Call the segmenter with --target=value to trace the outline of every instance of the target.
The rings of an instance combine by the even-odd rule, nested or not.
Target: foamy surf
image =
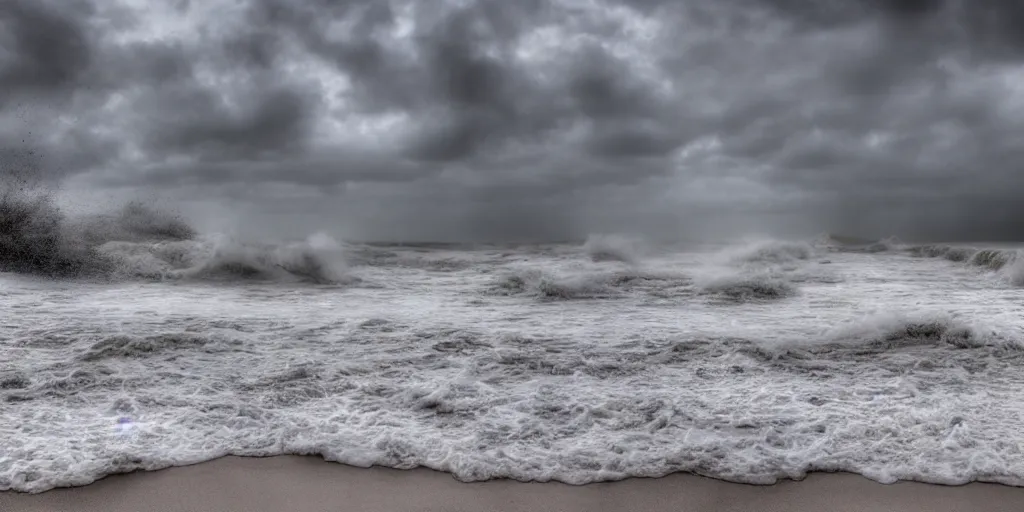
[[[108,242],[98,247],[97,251],[117,264],[117,273],[122,276],[160,279],[297,281],[316,283],[343,283],[352,279],[347,272],[348,267],[341,245],[326,234],[314,234],[304,242],[283,244],[265,244],[241,242],[225,236],[214,236],[193,240],[158,242]]]
[[[764,484],[817,471],[852,471],[883,482],[914,480],[947,484],[986,480],[1024,486],[1024,439],[1020,432],[1024,327],[1016,295],[1000,281],[980,279],[974,265],[951,265],[947,258],[914,258],[901,251],[846,250],[799,242],[764,241],[705,251],[665,248],[645,251],[641,265],[606,256],[606,244],[518,246],[343,245],[321,234],[295,243],[254,243],[221,236],[182,234],[170,223],[110,221],[88,233],[61,219],[58,241],[104,263],[104,279],[43,280],[1,273],[0,307],[7,311],[0,352],[0,489],[33,492],[91,482],[108,474],[196,463],[226,455],[311,454],[357,466],[430,467],[469,481],[496,478],[584,483],[684,471],[740,482]],[[997,254],[975,252],[966,261],[998,261]],[[45,267],[27,265],[22,271],[47,275]],[[325,282],[346,282],[350,286],[309,286]],[[1016,259],[996,271],[1011,273]]]

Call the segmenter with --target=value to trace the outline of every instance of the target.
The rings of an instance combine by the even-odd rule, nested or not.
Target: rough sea
[[[197,463],[227,455],[313,454],[355,466],[430,467],[467,481],[497,478],[584,483],[685,471],[738,482],[767,484],[817,471],[851,471],[882,482],[910,480],[947,484],[987,481],[1024,486],[1024,259],[1014,247],[909,246],[893,241],[873,243],[826,236],[810,241],[749,240],[728,244],[642,244],[614,236],[596,236],[580,244],[455,246],[339,243],[322,234],[296,244],[251,244],[124,221],[148,215],[140,210],[124,214],[117,229],[68,243],[65,226],[58,251],[90,239],[87,257],[104,261],[104,272],[54,279],[29,262],[0,274],[0,489],[32,492],[89,483],[108,474]],[[30,239],[28,227],[18,240],[0,241],[9,248]]]

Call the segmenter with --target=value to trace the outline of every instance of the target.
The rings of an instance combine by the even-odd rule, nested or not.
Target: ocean
[[[850,471],[881,482],[909,480],[946,484],[986,481],[1024,486],[1024,265],[1016,247],[913,246],[892,241],[871,244],[832,236],[805,241],[749,240],[726,244],[644,244],[614,236],[594,236],[584,243],[524,245],[362,244],[336,242],[324,234],[294,244],[255,244],[122,222],[120,229],[47,246],[79,263],[8,262],[0,282],[0,490],[40,492],[54,487],[84,485],[109,474],[192,464],[227,455],[313,454],[353,466],[430,467],[466,481],[506,478],[579,484],[684,471],[737,482],[767,484],[817,471]],[[103,261],[102,272],[85,272],[87,261]],[[67,247],[93,240],[87,250]]]

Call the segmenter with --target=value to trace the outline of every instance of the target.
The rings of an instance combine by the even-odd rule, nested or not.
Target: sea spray
[[[341,245],[323,233],[315,234],[303,242],[284,244],[244,243],[225,236],[211,235],[201,236],[181,217],[151,208],[139,202],[130,202],[111,213],[67,218],[57,205],[52,194],[45,189],[7,186],[0,198],[0,271],[14,272],[60,278],[143,279],[244,279],[287,280],[317,283],[337,283],[350,281]]]
[[[1002,273],[1005,279],[1012,285],[1018,287],[1024,287],[1024,256],[1018,251],[1011,260],[1013,261],[1002,268]]]
[[[26,273],[54,277],[78,277],[86,275],[105,275],[114,268],[114,264],[96,251],[94,246],[84,242],[67,228],[64,216],[55,203],[51,195],[39,191],[7,188],[0,197],[0,271]]]
[[[591,234],[582,247],[585,252],[594,262],[613,261],[634,264],[640,260],[640,248],[638,242],[620,235],[604,234]]]

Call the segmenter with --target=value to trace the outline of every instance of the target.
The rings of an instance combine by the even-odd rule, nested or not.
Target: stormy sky
[[[924,240],[1024,240],[1024,3],[992,0],[2,0],[0,9],[0,172],[28,168],[60,184],[62,193],[84,209],[131,197],[171,205],[205,229],[274,234],[302,234],[320,230],[359,239],[458,240],[569,239],[595,232],[622,232],[672,238],[754,233],[799,236],[823,231]]]

